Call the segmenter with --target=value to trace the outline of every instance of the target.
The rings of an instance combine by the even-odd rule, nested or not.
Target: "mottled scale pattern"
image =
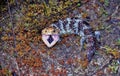
[[[60,20],[57,22],[51,25],[52,26],[53,26],[60,30],[60,34],[64,34],[68,33],[72,34],[76,34],[80,35],[80,30],[82,33],[81,29],[83,29],[82,20],[77,18],[67,18],[64,20]]]
[[[60,35],[65,34],[76,34],[80,36],[81,38],[80,42],[81,46],[81,50],[84,49],[83,47],[86,42],[87,57],[88,61],[91,61],[93,55],[94,55],[96,49],[95,45],[96,47],[96,40],[97,40],[96,36],[99,37],[93,30],[92,28],[87,21],[85,21],[80,17],[75,17],[71,18],[69,17],[63,20],[59,20],[59,21],[52,24],[49,26],[55,27],[55,28],[60,30]]]

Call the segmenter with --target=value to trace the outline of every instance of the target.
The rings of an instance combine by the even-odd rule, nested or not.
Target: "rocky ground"
[[[80,0],[72,0],[73,4],[67,0],[66,0],[65,4],[67,5],[62,4],[63,1],[57,1],[58,5],[56,6],[52,5],[52,1],[53,0],[50,0],[51,2],[51,3],[48,8],[48,4],[35,3],[31,4],[31,2],[27,2],[19,3],[21,9],[19,9],[17,5],[17,7],[12,7],[10,11],[12,16],[10,20],[10,13],[6,12],[7,11],[1,13],[0,16],[0,76],[54,76],[120,76],[120,12],[120,1],[118,0],[81,0],[78,3],[75,7],[74,2],[76,2]],[[77,10],[80,14],[81,13],[83,18],[85,18],[89,19],[89,23],[90,23],[94,30],[99,30],[101,33],[101,43],[100,48],[96,50],[95,54],[91,62],[87,62],[86,59],[86,51],[80,51],[80,37],[72,34],[73,35],[66,35],[62,36],[60,41],[53,47],[48,49],[41,39],[41,29],[42,29],[51,23],[60,19],[64,19],[68,16],[72,16],[72,13]],[[57,12],[56,11],[52,11],[50,10],[54,8],[56,8]],[[63,8],[57,7],[57,6],[60,6]],[[54,0],[53,2],[55,5]]]

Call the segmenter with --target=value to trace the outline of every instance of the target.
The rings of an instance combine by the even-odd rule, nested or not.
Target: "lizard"
[[[80,41],[81,49],[81,50],[84,49],[84,45],[86,42],[86,47],[87,53],[86,55],[89,62],[90,62],[96,50],[96,42],[100,42],[100,31],[96,30],[98,31],[94,31],[92,27],[86,20],[82,19],[82,18],[81,14],[78,14],[73,17],[68,17],[62,20],[61,19],[53,23],[49,26],[43,29],[42,32],[42,38],[43,42],[47,45],[47,47],[51,48],[52,47],[60,40],[60,36],[64,34],[75,34],[81,37]]]

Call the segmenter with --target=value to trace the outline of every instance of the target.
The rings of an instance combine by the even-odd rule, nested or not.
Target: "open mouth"
[[[52,36],[51,34],[47,40],[50,44],[55,40],[53,39]]]
[[[49,47],[51,47],[55,45],[59,39],[59,35],[55,35],[54,34],[50,35],[42,35],[42,39],[45,44]]]

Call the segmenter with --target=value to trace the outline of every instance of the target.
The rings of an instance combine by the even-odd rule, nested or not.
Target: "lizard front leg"
[[[85,40],[85,36],[82,36],[80,40],[81,50],[81,51],[84,50],[84,45],[86,38]]]

